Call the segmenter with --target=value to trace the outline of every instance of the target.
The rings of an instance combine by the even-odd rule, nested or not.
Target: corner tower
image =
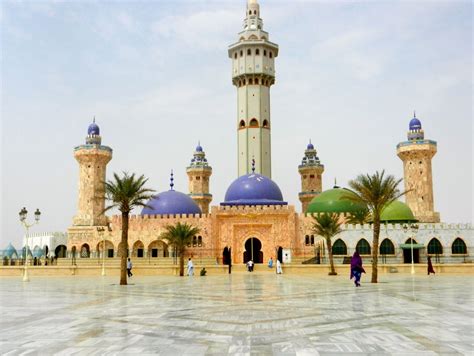
[[[414,114],[414,118],[409,122],[409,130],[407,136],[408,140],[397,144],[397,155],[403,161],[405,190],[409,192],[405,195],[406,203],[420,222],[440,222],[440,214],[434,211],[434,204],[431,160],[437,151],[437,142],[425,139],[420,120]]]
[[[239,38],[237,42],[229,46],[228,54],[232,61],[232,82],[237,88],[237,120],[236,127],[238,134],[238,176],[249,174],[252,169],[252,159],[255,158],[257,163],[255,168],[255,172],[271,178],[271,137],[270,132],[271,128],[270,111],[270,87],[275,81],[275,66],[274,61],[278,54],[278,45],[269,41],[269,34],[263,30],[263,22],[260,16],[260,9],[257,0],[248,0],[245,19],[243,24],[244,30],[238,33]]]
[[[322,192],[322,174],[324,171],[324,167],[317,156],[317,152],[310,140],[301,163],[298,168],[298,170],[301,176],[301,191],[299,194],[299,199],[302,204],[302,213],[306,212],[308,206],[312,199],[317,196]]]
[[[112,149],[106,146],[102,146],[99,126],[95,122],[95,117],[93,123],[89,125],[85,144],[74,148],[74,156],[79,164],[79,189],[77,213],[73,219],[73,226],[104,226],[107,224],[106,217],[103,212],[105,205],[105,201],[104,182],[106,178],[106,167],[112,156]]]
[[[212,200],[212,196],[209,192],[209,180],[212,173],[212,167],[209,166],[202,147],[198,144],[189,165],[186,170],[189,181],[189,196],[194,200],[201,210],[203,214],[209,214],[209,206]]]

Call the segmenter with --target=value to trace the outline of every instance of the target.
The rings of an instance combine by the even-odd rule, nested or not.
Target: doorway
[[[411,249],[409,248],[405,248],[407,249],[403,249],[404,263],[411,263]],[[413,249],[413,259],[414,263],[419,263],[419,249]]]
[[[231,263],[231,248],[225,247],[223,251],[223,264],[226,265],[230,265]]]
[[[277,250],[277,260],[279,260],[282,264],[283,260],[283,250],[281,246],[279,246]]]
[[[254,237],[250,237],[245,243],[245,249],[243,258],[245,263],[251,260],[255,263],[263,263],[263,252],[261,251],[262,245],[259,239],[258,239]]]

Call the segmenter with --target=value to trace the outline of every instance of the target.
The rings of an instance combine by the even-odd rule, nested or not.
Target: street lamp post
[[[411,255],[411,274],[415,274],[414,259],[413,243],[415,235],[417,234],[419,227],[417,224],[410,224],[411,232],[412,230],[413,235],[410,239]],[[409,226],[405,224],[403,227],[404,232],[407,233],[408,233]]]
[[[105,236],[104,231],[105,233],[105,228],[103,227],[97,227],[97,231],[98,233],[102,238],[103,245],[102,246],[102,276],[104,276],[106,275],[105,268]]]
[[[29,228],[36,224],[38,224],[40,219],[41,212],[37,209],[34,214],[35,216],[35,222],[30,224],[29,225],[26,221],[28,212],[24,206],[19,213],[19,215],[20,221],[25,228],[26,233],[25,236],[25,260],[23,278],[23,282],[29,282],[28,269],[28,242]]]

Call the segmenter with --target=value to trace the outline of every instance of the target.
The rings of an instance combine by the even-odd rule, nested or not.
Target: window
[[[241,120],[239,124],[240,129],[241,128],[245,128],[245,121],[243,120]]]
[[[197,236],[193,236],[193,240],[192,245],[194,247],[196,247],[197,243]]]
[[[308,246],[309,246],[310,242],[309,235],[306,235],[305,238],[305,245]]]
[[[267,57],[267,51],[264,49],[263,53],[265,57],[266,55]]]
[[[253,79],[251,78],[249,78],[249,85],[253,85]]]
[[[366,239],[360,239],[356,246],[356,251],[361,255],[370,255],[371,251],[370,245],[369,244]]]
[[[456,238],[452,245],[452,254],[467,254],[467,248],[465,242],[460,238]]]
[[[272,52],[270,50],[269,54],[269,58],[272,58],[273,56]]]
[[[202,236],[198,236],[197,243],[199,248],[200,247],[202,246]]]
[[[258,123],[257,119],[253,118],[250,122],[249,126],[252,127],[257,127],[259,126]]]
[[[197,175],[196,180],[200,180],[200,176],[198,176]]]
[[[260,55],[260,53],[259,49],[256,49],[255,53],[256,55]]]
[[[254,15],[258,14],[257,13],[256,9],[255,11],[254,9]]]
[[[382,255],[394,255],[395,253],[395,249],[393,243],[387,238],[385,238],[380,245],[380,249],[379,247],[380,253]]]
[[[243,50],[241,50],[240,53],[240,57],[244,56],[243,55]]]
[[[234,58],[237,59],[237,55],[238,56],[236,51],[234,54]]]
[[[314,174],[310,174],[310,179],[311,179],[315,178]]]
[[[442,246],[440,242],[437,238],[432,238],[428,244],[427,248],[428,252],[428,254],[436,254],[434,255],[442,254],[443,252]]]
[[[247,49],[247,55],[251,55],[251,49]]]
[[[311,235],[310,240],[311,247],[312,246],[314,246],[314,235]]]
[[[340,239],[339,239],[335,241],[332,247],[333,256],[334,255],[347,255],[347,247],[345,243]]]
[[[263,123],[263,127],[268,128],[269,127],[268,122],[268,120],[264,120]]]
[[[255,84],[258,85],[259,83],[259,79],[257,78],[255,78]]]

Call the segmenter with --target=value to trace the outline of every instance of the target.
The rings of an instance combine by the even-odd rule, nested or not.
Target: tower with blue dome
[[[299,194],[299,199],[302,204],[302,212],[306,211],[309,204],[313,198],[319,195],[322,191],[322,175],[324,171],[324,165],[320,163],[315,147],[310,141],[306,148],[301,164],[297,167],[301,177],[301,191]]]
[[[228,47],[228,54],[232,61],[232,83],[237,87],[237,121],[236,126],[238,141],[238,176],[249,174],[251,170],[252,158],[256,159],[256,172],[265,176],[271,178],[271,143],[270,94],[270,87],[275,83],[275,59],[278,55],[278,45],[269,41],[269,33],[263,30],[263,22],[260,16],[260,7],[257,0],[248,0],[243,30],[238,33],[238,41]]]
[[[212,196],[210,193],[210,177],[212,174],[212,168],[208,163],[205,153],[200,143],[198,143],[190,163],[186,170],[188,176],[189,186],[189,195],[196,203],[204,214],[209,213],[209,206],[212,200]]]
[[[74,156],[79,164],[79,187],[77,212],[73,219],[73,226],[105,226],[107,223],[106,217],[103,212],[105,206],[104,183],[106,176],[106,168],[108,163],[112,158],[112,149],[107,146],[103,146],[101,143],[100,129],[94,118],[93,122],[88,126],[85,144],[78,146],[74,148]]]
[[[404,180],[406,193],[405,197],[406,203],[413,212],[417,220],[424,222],[434,223],[440,221],[440,214],[434,211],[434,201],[432,171],[432,159],[437,151],[437,145],[436,141],[425,139],[421,122],[414,112],[413,118],[409,121],[409,129],[407,135],[407,141],[402,142],[397,145],[397,155],[403,161],[404,171]]]

